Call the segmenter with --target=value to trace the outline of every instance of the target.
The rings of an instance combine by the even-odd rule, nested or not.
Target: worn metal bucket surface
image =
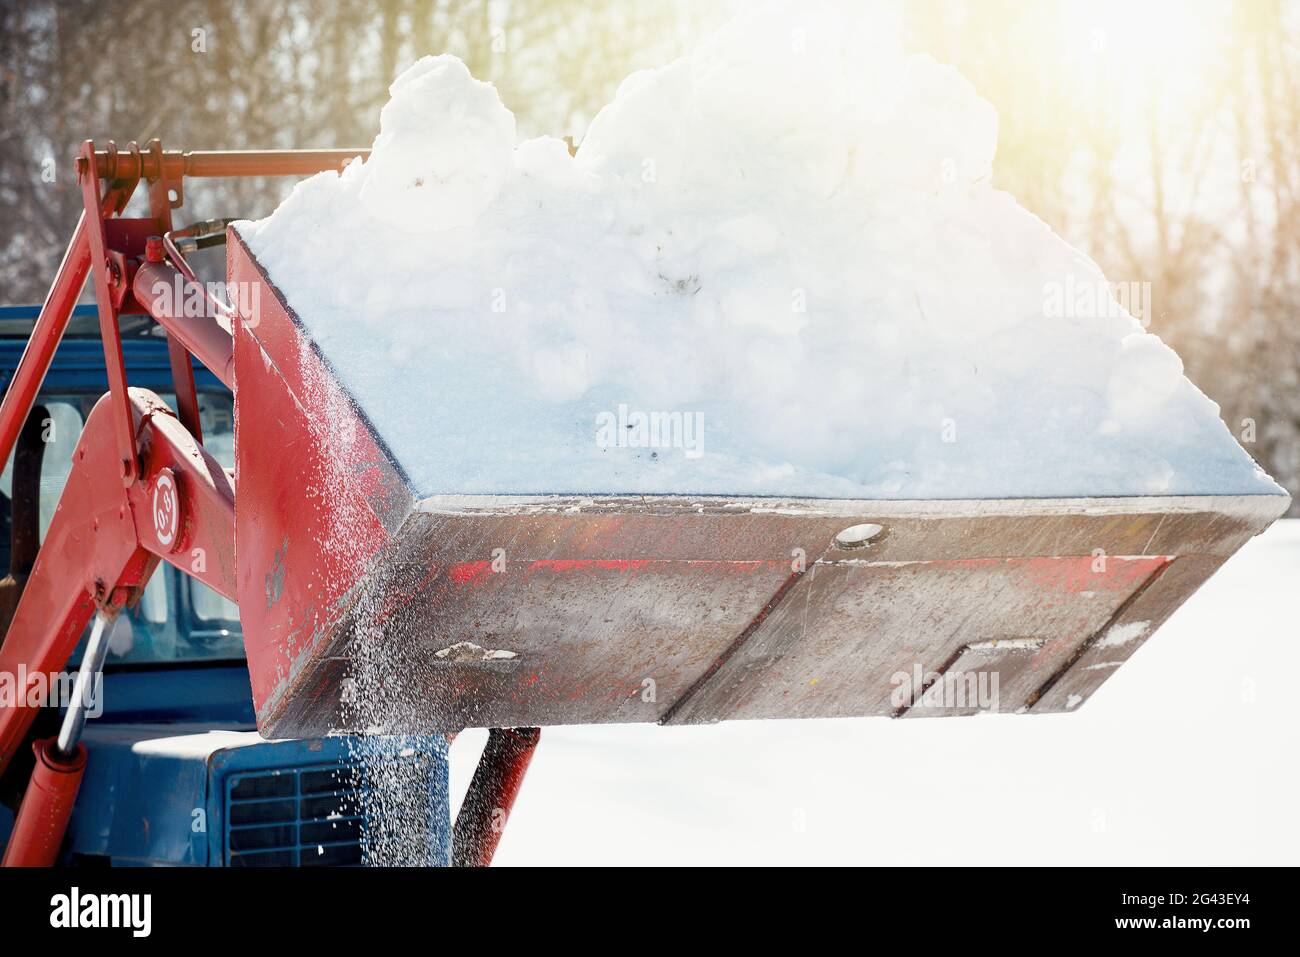
[[[1033,714],[1075,710],[1237,549],[1286,510],[1285,495],[907,502],[657,497],[415,496],[382,439],[341,386],[255,258],[232,230],[228,246],[230,279],[265,284],[257,319],[236,329],[237,552],[240,603],[259,727],[267,736],[314,735],[338,730],[453,731],[466,727],[636,722],[697,723],[737,718],[960,715],[992,710]]]

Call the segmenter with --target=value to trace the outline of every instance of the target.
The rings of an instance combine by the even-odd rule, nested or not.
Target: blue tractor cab
[[[369,834],[384,827],[371,819],[382,802],[369,800],[375,788],[399,783],[426,796],[423,819],[415,833],[404,833],[398,864],[448,864],[451,851],[446,738],[363,739],[344,737],[266,742],[257,735],[237,605],[163,563],[153,575],[137,605],[118,617],[111,635],[102,688],[83,738],[90,755],[64,846],[65,863],[110,865],[291,866],[362,864]],[[43,415],[39,507],[42,536],[56,508],[86,415],[108,388],[95,306],[78,306],[49,372],[33,415]],[[123,347],[130,384],[152,390],[173,405],[167,342],[149,322],[130,329],[123,321]],[[194,366],[205,446],[228,470],[234,467],[233,400],[228,390],[197,361]],[[0,308],[0,393],[8,387],[39,309],[33,306]],[[13,793],[31,768],[30,751],[25,747],[0,784],[0,849],[6,844],[19,794]],[[0,476],[0,574],[11,566],[12,458]],[[49,707],[36,732],[57,728],[58,712]]]

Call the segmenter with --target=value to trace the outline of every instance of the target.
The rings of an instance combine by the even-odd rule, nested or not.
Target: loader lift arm
[[[0,648],[0,672],[32,679],[64,669],[92,615],[107,621],[136,599],[161,560],[235,601],[235,483],[203,446],[191,357],[197,358],[234,392],[233,346],[230,332],[217,319],[230,317],[226,306],[204,293],[204,315],[185,315],[155,289],[187,287],[196,281],[173,238],[171,211],[183,204],[183,177],[311,175],[369,155],[367,150],[167,152],[156,139],[144,146],[98,150],[89,139],[82,146],[76,164],[85,206],[0,409],[0,464],[13,454],[88,275],[92,273],[109,388],[88,417],[56,512],[28,574],[6,580],[6,600],[12,614]],[[4,858],[4,865],[48,865],[55,862],[87,758],[75,735],[32,742],[37,758]],[[508,735],[511,746],[486,748],[466,802],[467,820],[457,822],[458,863],[488,864],[537,739],[535,728]],[[167,332],[177,411],[173,412],[155,393],[127,386],[118,316],[142,313],[152,316]],[[28,700],[26,685],[11,706],[0,707],[0,774],[26,740],[42,701]],[[141,181],[147,184],[150,214],[139,219],[120,216]]]

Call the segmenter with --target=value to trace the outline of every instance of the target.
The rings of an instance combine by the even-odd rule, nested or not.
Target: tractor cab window
[[[40,424],[40,433],[43,446],[39,487],[39,503],[38,507],[40,536],[43,540],[55,513],[63,489],[72,468],[72,456],[93,401],[84,397],[72,395],[63,397],[42,397],[39,401],[47,413]],[[3,511],[5,571],[8,567],[13,473],[12,456],[0,476],[0,493],[3,497]]]
[[[84,423],[83,413],[78,403],[56,402],[45,403],[47,415],[42,424],[42,436],[45,446],[40,485],[39,513],[42,540],[56,509],[61,492],[71,469],[71,458]],[[9,477],[7,472],[5,490],[7,495]]]
[[[152,575],[136,607],[120,615],[110,636],[107,663],[158,663],[240,658],[244,655],[237,605],[199,582],[162,563]],[[39,400],[48,413],[42,427],[44,446],[41,467],[39,506],[41,536],[45,536],[71,469],[71,458],[86,418],[100,396],[96,394],[43,395]],[[198,400],[205,447],[225,469],[234,469],[233,407],[231,398],[223,393],[201,392]],[[0,476],[0,506],[5,558],[8,552],[12,472],[11,462]],[[164,400],[174,406],[174,397],[163,395]]]

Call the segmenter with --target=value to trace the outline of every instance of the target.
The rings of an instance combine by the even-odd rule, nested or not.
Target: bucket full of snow
[[[513,115],[453,57],[425,58],[395,81],[370,160],[306,180],[270,218],[230,229],[227,275],[258,307],[236,326],[237,547],[240,606],[260,730],[280,737],[342,730],[451,731],[466,727],[803,717],[1069,711],[1080,705],[1224,560],[1285,510],[1289,499],[1242,450],[1169,350],[1123,307],[1094,265],[989,182],[997,117],[954,70],[912,55],[844,11],[800,9],[800,55],[789,55],[790,30],[764,18],[728,28],[685,59],[627,80],[573,155],[556,139],[516,141]]]

